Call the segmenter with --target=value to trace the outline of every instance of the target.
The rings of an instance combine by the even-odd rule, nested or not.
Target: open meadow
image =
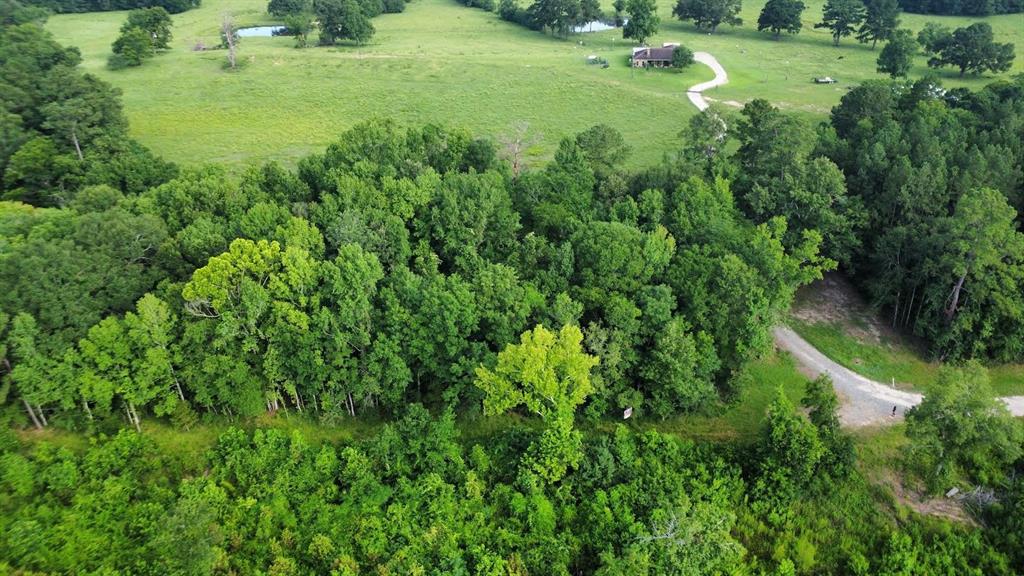
[[[632,71],[627,64],[631,43],[622,39],[620,29],[556,39],[500,20],[496,14],[464,7],[453,0],[413,0],[403,13],[374,18],[377,33],[367,46],[295,49],[292,37],[244,38],[239,51],[245,67],[234,73],[224,70],[224,51],[192,51],[197,43],[216,46],[221,18],[230,13],[241,26],[277,22],[265,12],[265,0],[206,0],[201,8],[175,15],[172,48],[138,68],[112,71],[105,68],[111,45],[126,14],[121,12],[54,15],[47,25],[60,42],[81,48],[85,68],[121,89],[133,136],[168,159],[185,164],[212,162],[236,165],[272,159],[288,162],[320,149],[348,127],[369,117],[390,117],[404,124],[439,123],[498,138],[526,121],[537,142],[529,152],[536,162],[550,158],[559,139],[603,122],[621,131],[633,148],[632,165],[650,164],[677,146],[679,132],[696,111],[684,96],[687,87],[714,77],[710,69],[697,63],[681,74],[665,71]],[[658,5],[663,25],[651,45],[674,40],[717,57],[729,74],[729,84],[709,92],[709,98],[734,106],[759,96],[813,118],[822,117],[850,86],[875,77],[876,51],[849,38],[834,48],[826,31],[812,29],[821,12],[821,0],[811,0],[804,14],[804,31],[777,41],[755,30],[762,1],[746,2],[743,28],[722,27],[713,37],[671,17],[672,4],[663,0]],[[1024,15],[988,17],[998,39],[1024,45]],[[972,19],[903,14],[904,26],[916,30],[932,19],[956,27]],[[992,77],[958,79],[951,69],[939,74],[948,85],[983,86]],[[820,87],[810,82],[812,75],[838,77],[840,84]],[[584,60],[592,54],[608,59],[611,67],[588,66]],[[919,57],[912,76],[925,74],[925,57]],[[1024,71],[1024,58],[1018,58],[1010,74]]]

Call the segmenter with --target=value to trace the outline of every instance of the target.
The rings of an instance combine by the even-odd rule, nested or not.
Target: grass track
[[[737,402],[708,410],[719,413],[715,416],[695,415],[678,416],[664,421],[633,419],[624,423],[635,430],[654,430],[693,440],[752,442],[760,430],[767,407],[775,397],[776,388],[781,386],[788,397],[797,405],[803,393],[806,379],[797,371],[789,355],[779,355],[751,362],[748,366],[749,380]],[[180,462],[184,470],[196,472],[202,470],[206,451],[214,446],[218,437],[232,425],[246,429],[269,428],[300,432],[307,442],[314,445],[326,443],[337,444],[370,437],[379,430],[383,422],[373,417],[347,418],[332,424],[326,424],[298,413],[280,412],[274,416],[267,415],[235,422],[220,418],[211,418],[187,431],[177,429],[163,419],[149,418],[142,421],[142,433],[152,438],[163,454]],[[510,426],[538,427],[542,425],[538,419],[514,414],[460,419],[459,427],[465,442],[470,445]],[[27,430],[19,431],[19,437],[29,446],[46,443],[65,447],[79,453],[88,446],[90,439],[81,433],[49,428],[41,431]],[[584,433],[611,433],[621,421],[605,419],[594,423],[577,422]]]
[[[549,159],[561,138],[603,121],[621,131],[634,149],[631,164],[649,164],[679,145],[677,134],[695,110],[685,98],[685,87],[713,78],[709,68],[697,64],[682,73],[633,71],[625,64],[631,45],[615,30],[559,40],[503,22],[494,14],[464,7],[453,0],[412,0],[405,13],[375,18],[377,33],[370,46],[294,49],[290,38],[246,38],[240,48],[244,68],[235,74],[223,70],[223,51],[192,52],[195,43],[216,44],[220,17],[231,12],[240,25],[271,23],[263,0],[205,0],[202,7],[176,16],[172,49],[135,69],[108,71],[104,65],[125,12],[54,15],[47,25],[60,42],[80,47],[85,68],[121,88],[133,135],[160,154],[183,164],[215,162],[237,166],[272,159],[290,162],[322,148],[346,128],[368,117],[391,117],[404,124],[419,125],[430,122],[467,128],[477,134],[499,136],[519,121],[527,121],[541,138],[532,151],[535,160]],[[671,17],[672,3],[659,0],[662,28],[651,44],[678,40],[693,49],[712,52],[728,71],[730,83],[707,93],[714,100],[744,102],[759,96],[811,118],[821,118],[851,85],[873,77],[877,52],[848,38],[835,49],[827,32],[811,28],[820,15],[823,0],[809,0],[802,34],[776,41],[754,30],[763,0],[747,1],[742,16],[747,24],[708,36]],[[988,17],[999,39],[1024,47],[1024,15]],[[932,19],[957,27],[973,20],[966,18],[904,15],[904,25],[916,30]],[[948,85],[982,86],[992,78],[957,79],[950,70],[941,74]],[[605,56],[612,64],[608,70],[583,64],[586,54]],[[834,86],[815,86],[808,81],[815,75],[832,75],[842,82]],[[1024,72],[1024,56],[1018,58],[1011,73]],[[919,57],[913,76],[925,73],[924,58]]]

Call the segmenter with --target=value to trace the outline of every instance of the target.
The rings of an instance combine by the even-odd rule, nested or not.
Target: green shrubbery
[[[165,50],[170,47],[171,31],[172,24],[170,16],[164,8],[159,7],[134,10],[129,13],[127,21],[121,27],[120,35],[111,46],[113,53],[108,62],[109,68],[116,69],[141,65],[145,60],[155,55],[157,50]]]

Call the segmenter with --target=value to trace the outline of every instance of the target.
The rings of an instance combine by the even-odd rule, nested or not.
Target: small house
[[[676,43],[666,43],[660,48],[642,47],[634,48],[631,59],[631,64],[634,68],[649,67],[670,67],[675,49],[679,45]]]

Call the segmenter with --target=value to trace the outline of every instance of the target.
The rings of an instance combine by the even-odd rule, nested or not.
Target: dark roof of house
[[[676,47],[670,46],[669,47],[655,48],[647,48],[638,51],[633,55],[633,59],[638,60],[648,60],[671,61]]]

